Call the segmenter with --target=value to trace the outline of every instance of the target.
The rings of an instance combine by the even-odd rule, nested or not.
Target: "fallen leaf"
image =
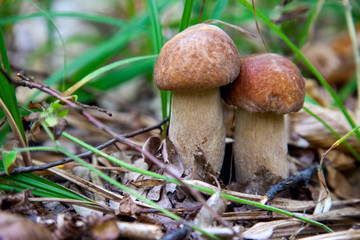
[[[225,212],[227,206],[227,202],[225,198],[224,198],[220,195],[220,191],[218,191],[212,195],[206,202],[209,208],[211,208],[216,214],[220,215]],[[216,219],[215,218],[211,212],[204,205],[198,213],[194,221],[194,225],[201,227],[208,227],[212,225]]]
[[[30,240],[48,240],[55,239],[47,229],[37,224],[30,220],[4,211],[0,211],[0,239],[17,240],[21,240],[25,239]]]

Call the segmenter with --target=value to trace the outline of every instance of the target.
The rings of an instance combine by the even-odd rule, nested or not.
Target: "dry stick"
[[[55,167],[61,165],[74,161],[71,157],[67,157],[69,158],[66,158],[55,161],[49,163],[36,166],[35,166],[16,168],[11,171],[9,175],[12,175],[22,173],[37,171],[45,170],[49,168]],[[168,118],[164,119],[158,123],[152,126],[144,128],[134,131],[133,132],[120,135],[121,136],[125,138],[130,138],[155,129],[160,129],[161,131],[161,126],[166,122],[168,121]],[[118,141],[116,139],[112,139],[108,141],[94,148],[101,150],[113,144]],[[90,157],[93,153],[92,151],[88,151],[83,153],[76,155],[77,157],[82,158]],[[1,172],[0,173],[0,177],[8,175],[5,171]]]
[[[270,52],[269,51],[266,45],[263,35],[257,20],[256,10],[254,0],[252,0],[252,4],[254,17],[256,25],[256,27],[260,36],[264,47],[266,51],[266,52]]]
[[[264,204],[268,204],[274,197],[275,199],[275,195],[285,190],[298,183],[303,181],[306,183],[308,182],[315,171],[317,170],[318,166],[312,166],[294,175],[275,185],[271,186],[269,190],[266,193],[261,199],[258,203]]]
[[[157,158],[147,151],[142,149],[141,147],[129,141],[125,138],[123,136],[119,135],[90,114],[84,111],[82,107],[64,97],[57,91],[52,89],[48,86],[35,82],[31,82],[23,79],[22,81],[15,81],[9,76],[0,68],[1,72],[5,75],[8,81],[12,84],[25,87],[38,89],[60,100],[72,108],[80,112],[84,116],[99,129],[104,131],[109,134],[118,141],[141,153],[149,159],[159,167],[163,169],[170,175],[181,183],[210,213],[212,215],[222,224],[232,230],[234,234],[241,239],[242,239],[241,235],[233,229],[233,227],[218,214],[212,209],[208,206],[205,200],[202,196],[199,191],[190,187],[179,177],[170,169],[166,168],[165,164],[158,160]]]
[[[97,106],[93,106],[85,104],[78,102],[74,102],[78,105],[83,108],[93,109],[106,114],[111,117],[112,115],[113,114],[105,109],[101,108]],[[29,81],[32,82],[33,80],[24,74],[22,73],[18,73],[17,76],[21,78],[21,79],[25,81]],[[56,90],[52,89],[52,90],[60,95],[62,95],[62,93]]]

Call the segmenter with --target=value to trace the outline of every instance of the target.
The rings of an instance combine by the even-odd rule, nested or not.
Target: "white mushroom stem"
[[[222,102],[219,88],[191,91],[174,91],[172,97],[172,106],[169,133],[169,138],[177,149],[185,168],[192,168],[193,172],[197,176],[204,177],[203,169],[196,169],[195,166],[194,154],[198,154],[198,148],[202,149],[207,161],[216,172],[220,172],[222,165],[224,155],[225,141],[225,128],[223,118]]]
[[[245,183],[250,180],[254,174],[262,165],[271,172],[276,175],[285,178],[288,176],[287,146],[285,124],[283,115],[277,115],[273,113],[253,113],[240,109],[237,110],[234,141],[235,139],[234,153],[236,177],[237,181],[241,183]]]

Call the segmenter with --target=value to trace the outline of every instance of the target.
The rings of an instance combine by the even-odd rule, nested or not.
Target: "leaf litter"
[[[29,204],[40,203],[41,213],[38,217],[42,227],[48,228],[54,238],[61,239],[97,239],[114,239],[124,237],[132,239],[161,239],[172,234],[184,232],[184,237],[195,239],[203,238],[202,234],[183,231],[184,226],[131,196],[93,176],[88,170],[78,165],[73,165],[69,168],[51,168],[41,173],[95,201],[92,207],[80,202],[57,199],[57,207],[45,208],[45,204],[53,200],[36,197],[24,198],[20,201],[24,206],[13,205],[18,210]],[[219,214],[247,239],[274,239],[286,236],[290,237],[294,232],[299,231],[297,237],[304,237],[325,232],[311,225],[304,226],[302,222],[274,212],[272,213],[249,206],[229,201],[225,203],[219,195],[218,188],[214,186],[214,172],[207,166],[200,149],[197,157],[200,167],[204,169],[205,181],[192,180],[191,171],[184,169],[171,142],[167,138],[161,140],[159,131],[152,131],[136,137],[135,142],[172,168],[179,177],[185,177],[185,183],[206,187],[217,192],[208,199],[209,206]],[[315,199],[327,200],[328,194],[322,195],[319,182],[314,175],[310,180],[310,185],[297,185],[281,196],[276,196],[271,202],[272,206],[302,214],[309,218],[324,222],[332,229],[346,236],[356,236],[356,227],[359,223],[359,196],[353,179],[358,179],[355,171],[357,164],[355,160],[345,152],[334,150],[327,155],[325,166],[327,174],[326,179],[331,191],[331,204],[319,211],[315,210],[320,206]],[[223,238],[234,238],[234,233],[228,228],[223,226],[182,187],[117,167],[103,157],[91,156],[89,159],[93,165],[103,169],[114,178],[162,206],[202,227],[207,231]],[[293,168],[299,171],[314,160],[314,156],[321,156],[328,145],[312,141],[311,137],[305,135],[303,130],[299,130],[302,124],[297,119],[302,116],[305,122],[306,115],[301,113],[291,119],[293,133],[300,134],[310,144],[303,150],[314,152],[308,157],[301,156],[302,147],[294,145]],[[105,151],[138,168],[149,170],[164,174],[164,170],[155,166],[147,158],[123,145],[118,143],[106,148]],[[240,186],[235,183],[228,185],[221,183],[221,192],[260,203],[263,196],[249,193],[245,193],[249,186]],[[43,132],[37,132],[38,144],[52,144],[45,136],[39,137]],[[101,144],[107,138],[88,138],[94,145]],[[18,212],[9,204],[5,204],[1,209],[13,212]],[[69,128],[76,136],[79,126],[70,124]],[[3,195],[5,201],[14,201],[12,195]],[[43,153],[34,153],[33,157],[41,156],[41,160],[46,158]],[[46,225],[48,216],[58,216]],[[263,189],[267,190],[279,180],[275,180]],[[295,195],[302,191],[308,191],[306,195]],[[319,126],[318,132],[325,132],[324,127]],[[72,146],[78,152],[84,151],[75,146]],[[72,119],[72,113],[69,113],[68,119]],[[253,182],[257,182],[255,174]],[[93,209],[88,212],[83,209]],[[62,210],[57,212],[60,205]],[[333,123],[339,124],[340,120]]]

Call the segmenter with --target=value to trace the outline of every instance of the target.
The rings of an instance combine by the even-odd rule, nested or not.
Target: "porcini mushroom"
[[[287,177],[288,173],[287,146],[284,115],[290,112],[295,112],[301,109],[304,103],[305,91],[305,82],[300,71],[294,63],[282,56],[277,54],[255,54],[242,57],[240,65],[240,73],[238,79],[223,89],[223,96],[226,102],[238,107],[236,115],[235,131],[234,136],[234,157],[236,177],[237,181],[241,183],[245,183],[249,181],[258,170],[263,166],[272,173],[283,178]]]
[[[196,169],[194,155],[201,149],[207,161],[215,172],[220,172],[224,156],[225,138],[225,130],[223,119],[222,101],[219,87],[231,83],[238,75],[239,71],[240,57],[237,49],[233,41],[226,33],[216,26],[205,24],[197,24],[186,29],[168,41],[161,50],[154,69],[154,82],[159,89],[172,91],[172,105],[169,132],[169,138],[176,148],[185,168],[192,168],[193,178],[202,179],[203,169]]]

